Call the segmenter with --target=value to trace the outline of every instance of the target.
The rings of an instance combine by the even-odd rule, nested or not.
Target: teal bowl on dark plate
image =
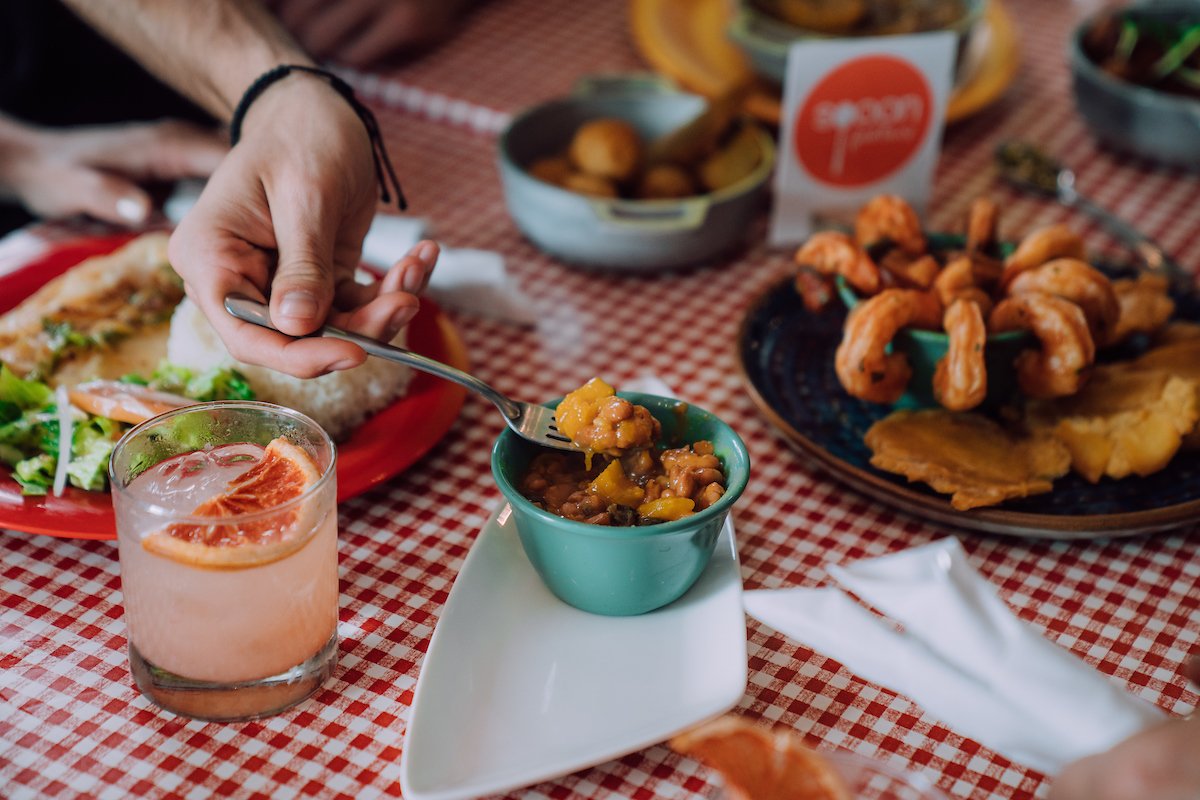
[[[893,406],[903,409],[940,407],[932,387],[937,364],[946,354],[949,346],[949,337],[945,332],[906,328],[897,333],[887,351],[904,353],[913,372],[907,390]],[[1016,396],[1018,389],[1014,361],[1022,350],[1030,346],[1031,338],[1027,331],[1016,330],[989,335],[986,340],[984,354],[988,386],[982,408],[998,408]],[[963,245],[963,237],[943,234],[926,234],[933,252],[960,249]],[[839,275],[836,280],[839,297],[849,311],[862,300]],[[1000,254],[1007,255],[1011,250],[1011,245],[1003,245]]]
[[[688,517],[651,526],[633,527],[608,527],[569,520],[540,509],[517,489],[530,461],[542,449],[505,428],[492,450],[492,472],[511,509],[522,546],[533,567],[553,594],[570,605],[592,613],[610,616],[629,616],[653,611],[683,596],[703,572],[711,558],[718,535],[731,508],[745,489],[749,473],[749,456],[744,444],[733,429],[709,412],[671,398],[624,391],[618,395],[647,408],[662,424],[665,447],[678,447],[702,440],[710,440],[726,474],[726,492],[717,503]]]

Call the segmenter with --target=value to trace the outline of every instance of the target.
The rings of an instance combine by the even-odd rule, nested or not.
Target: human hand
[[[181,121],[167,120],[157,122],[56,129],[32,127],[7,119],[0,120],[0,193],[10,195],[35,215],[46,218],[60,218],[83,214],[118,225],[144,224],[153,210],[152,200],[139,183],[208,176],[216,169],[228,149],[218,134]]]
[[[296,75],[274,84],[254,103],[244,121],[241,141],[235,146],[170,239],[170,258],[189,291],[235,358],[305,378],[360,365],[367,355],[356,344],[331,338],[296,339],[327,323],[374,338],[389,340],[416,315],[419,304],[415,294],[424,288],[439,253],[436,243],[420,242],[380,280],[366,287],[354,282],[362,241],[374,215],[378,190],[369,141],[364,126],[347,102],[321,78]],[[233,319],[223,308],[223,297],[235,291],[269,303],[272,322],[285,335]]]
[[[1194,716],[1185,720],[1171,720],[1143,731],[1119,743],[1107,752],[1081,759],[1067,766],[1052,784],[1048,800],[1195,800],[1200,797],[1200,717]],[[1200,686],[1200,656],[1194,656],[1188,664],[1188,678]]]
[[[307,51],[320,58],[328,58],[358,68],[365,68],[397,52],[436,41],[449,33],[466,0],[337,0],[268,0],[267,5],[275,11],[283,24]]]

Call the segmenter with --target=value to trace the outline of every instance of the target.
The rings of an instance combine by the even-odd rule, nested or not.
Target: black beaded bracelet
[[[308,73],[325,78],[335,90],[346,100],[365,126],[371,143],[373,160],[383,203],[391,202],[388,186],[388,179],[395,192],[397,205],[402,210],[407,209],[407,203],[385,147],[376,118],[369,108],[359,101],[350,85],[330,71],[308,66],[284,64],[276,67],[259,76],[247,89],[237,104],[230,121],[230,134],[231,146],[236,146],[240,138],[243,119],[252,103],[271,85],[295,71]]]

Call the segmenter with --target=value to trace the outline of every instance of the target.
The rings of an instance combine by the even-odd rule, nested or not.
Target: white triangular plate
[[[746,632],[740,572],[731,520],[721,531],[711,563],[688,593],[667,607],[636,617],[605,617],[577,610],[554,597],[543,585],[524,554],[506,503],[484,525],[463,566],[432,638],[417,685],[401,763],[401,785],[406,800],[453,800],[503,792],[560,776],[651,746],[690,726],[731,709],[744,695],[747,679]]]

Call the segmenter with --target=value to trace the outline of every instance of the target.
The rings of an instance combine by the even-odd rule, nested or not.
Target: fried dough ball
[[[867,14],[868,8],[865,0],[775,0],[771,5],[779,17],[792,25],[832,34],[843,33],[862,21]]]
[[[687,197],[696,194],[696,186],[688,172],[674,164],[661,164],[649,168],[642,176],[636,189],[635,196],[640,199],[671,199]]]
[[[576,132],[569,146],[569,158],[578,169],[586,173],[619,182],[630,179],[636,172],[643,160],[643,146],[637,131],[627,121],[611,118],[602,118],[585,123]]]
[[[553,156],[539,159],[531,164],[527,171],[534,177],[548,183],[561,186],[565,184],[567,178],[574,171],[568,158],[564,156]]]
[[[618,191],[614,182],[603,177],[580,172],[571,172],[562,182],[563,188],[580,193],[594,196],[614,198],[618,196]]]

